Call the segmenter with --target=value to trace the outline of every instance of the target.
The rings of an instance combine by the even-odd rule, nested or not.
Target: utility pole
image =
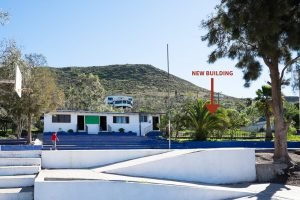
[[[168,117],[168,125],[169,141],[169,149],[171,149],[171,127],[170,129],[171,124],[170,119],[171,115],[170,117],[170,79],[169,64],[169,54],[168,43],[167,45],[167,59],[168,75],[168,105],[167,107],[168,111],[167,109]]]

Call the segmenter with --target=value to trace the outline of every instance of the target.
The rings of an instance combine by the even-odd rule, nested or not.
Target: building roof
[[[84,113],[97,114],[101,114],[99,113],[104,114],[165,114],[167,113],[158,112],[154,113],[156,112],[100,112],[94,111],[78,110],[58,110],[54,111],[46,113],[46,114],[51,113]]]

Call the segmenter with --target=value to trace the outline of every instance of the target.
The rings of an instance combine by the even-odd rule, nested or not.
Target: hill
[[[298,103],[299,101],[299,97],[297,96],[285,96],[285,100],[291,103]]]
[[[56,73],[59,85],[65,89],[75,80],[78,75],[83,73],[88,74],[90,73],[98,76],[106,91],[106,95],[129,95],[134,97],[134,107],[133,111],[141,110],[146,111],[156,111],[165,112],[166,100],[168,92],[168,73],[162,70],[149,65],[137,64],[130,64],[125,65],[94,66],[88,67],[79,67],[49,68]],[[188,98],[194,98],[196,97],[205,99],[209,99],[210,94],[208,90],[197,86],[174,75],[170,75],[170,94],[173,104],[179,104]],[[239,103],[241,99],[230,97],[225,95],[222,99],[222,103],[226,105],[231,104]]]

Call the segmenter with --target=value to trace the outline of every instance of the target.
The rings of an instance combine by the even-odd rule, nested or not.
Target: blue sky
[[[47,57],[48,65],[57,67],[76,66],[89,66],[119,64],[149,64],[167,71],[166,56],[166,44],[169,43],[170,59],[170,72],[201,87],[210,89],[210,77],[192,77],[192,70],[234,70],[234,77],[215,77],[215,91],[236,97],[255,97],[255,91],[269,80],[268,70],[265,66],[262,76],[248,88],[243,87],[242,71],[234,67],[235,62],[228,59],[222,59],[213,64],[207,64],[208,53],[214,49],[207,47],[207,43],[201,41],[201,37],[206,32],[200,26],[202,20],[207,18],[212,12],[218,1],[214,0],[98,0],[43,0],[28,0],[24,1],[12,0],[1,0],[0,8],[10,13],[11,17],[10,22],[0,29],[1,38],[14,39],[22,49],[24,53],[41,53]],[[293,93],[290,87],[286,87],[283,91],[285,95],[298,95]]]

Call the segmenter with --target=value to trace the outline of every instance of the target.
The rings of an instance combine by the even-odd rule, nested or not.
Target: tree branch
[[[264,56],[262,57],[265,63],[268,67],[272,64],[271,63],[266,56]]]
[[[295,63],[299,58],[300,60],[300,55],[298,55],[298,56],[288,62],[287,63],[283,69],[282,68],[280,79],[280,83],[281,83],[286,69],[291,65]]]

